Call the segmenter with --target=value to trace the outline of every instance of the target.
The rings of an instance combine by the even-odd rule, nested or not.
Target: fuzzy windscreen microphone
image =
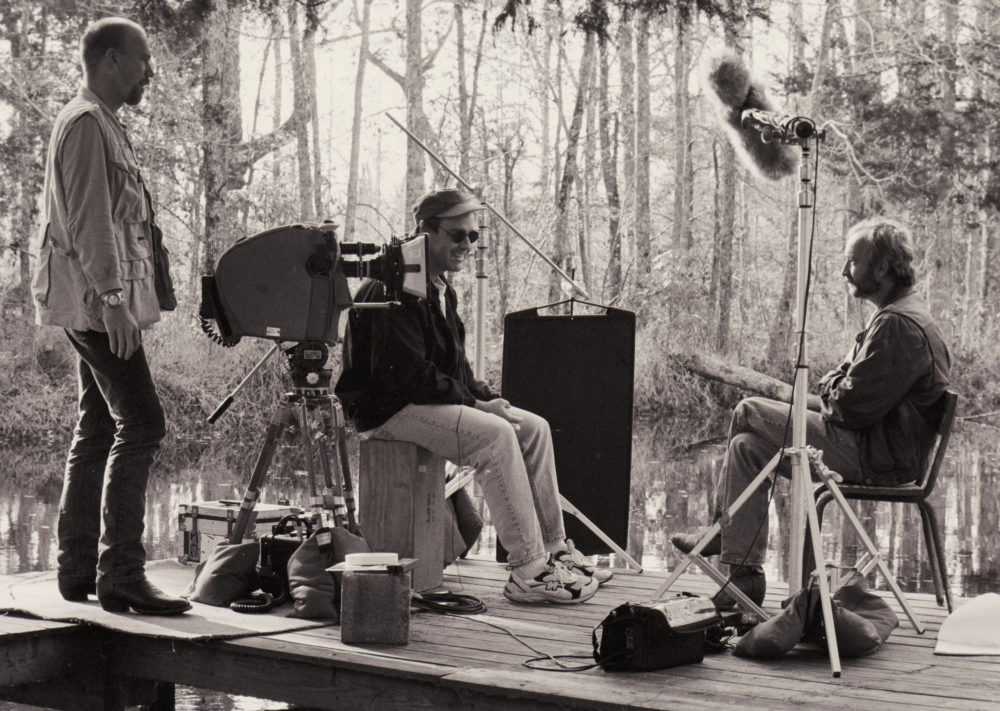
[[[766,96],[763,86],[754,80],[733,50],[725,49],[705,55],[701,64],[701,84],[718,108],[720,122],[727,132],[732,143],[748,168],[768,179],[775,180],[791,175],[795,172],[798,162],[796,153],[790,146],[777,142],[764,143],[759,132],[741,125],[742,113],[748,109],[757,109],[773,113],[774,108]]]

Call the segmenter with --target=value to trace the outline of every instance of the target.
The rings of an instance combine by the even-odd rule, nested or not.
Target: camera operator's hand
[[[480,400],[476,402],[476,409],[496,415],[513,424],[515,429],[519,428],[519,423],[522,418],[513,411],[510,404],[506,399],[500,398],[487,401]]]
[[[103,307],[102,312],[102,319],[108,334],[111,352],[123,360],[128,360],[137,351],[141,344],[141,333],[136,322],[127,305],[123,304],[116,308]]]

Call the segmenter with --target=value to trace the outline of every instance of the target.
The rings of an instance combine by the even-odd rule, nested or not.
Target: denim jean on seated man
[[[743,399],[735,409],[731,421],[728,446],[716,493],[715,520],[719,519],[725,511],[742,493],[782,446],[791,444],[792,430],[788,404],[759,397]],[[758,566],[763,564],[768,540],[768,498],[769,481],[765,481],[722,528],[722,545],[721,562],[732,565]],[[807,444],[822,451],[824,464],[850,482],[862,481],[859,448],[859,433],[833,426],[817,412],[807,412]],[[778,473],[790,477],[791,468],[787,455],[778,468]]]
[[[142,346],[126,361],[110,352],[108,333],[66,330],[70,340],[79,355],[79,417],[68,456],[58,518],[58,576],[67,584],[92,582],[97,577],[112,583],[135,582],[144,578],[145,552],[142,541],[144,529],[145,493],[151,464],[165,433],[165,418]]]
[[[379,427],[364,433],[367,438],[409,441],[456,464],[474,467],[499,540],[508,553],[508,564],[515,569],[546,557],[547,553],[563,548],[565,536],[557,483],[551,432],[545,418],[511,406],[511,413],[521,418],[517,428],[502,417],[463,405],[444,404],[426,405],[409,404]]]

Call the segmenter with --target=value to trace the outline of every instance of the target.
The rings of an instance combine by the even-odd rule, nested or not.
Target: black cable
[[[439,613],[464,614],[477,614],[485,612],[487,608],[481,600],[475,596],[451,592],[441,593],[415,593],[411,597],[411,606],[423,611]]]
[[[230,603],[229,608],[234,611],[245,614],[259,614],[266,613],[275,607],[275,601],[273,596],[268,593],[262,592],[252,593],[249,597],[241,598]]]

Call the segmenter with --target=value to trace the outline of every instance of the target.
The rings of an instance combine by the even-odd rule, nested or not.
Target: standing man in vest
[[[879,217],[862,221],[849,229],[842,274],[853,296],[877,307],[840,366],[823,377],[819,383],[821,412],[807,412],[807,444],[823,452],[823,463],[848,481],[877,485],[895,485],[916,479],[928,455],[935,430],[938,404],[949,383],[950,354],[940,332],[923,301],[915,292],[914,254],[908,230],[897,221]],[[791,442],[789,404],[756,397],[742,400],[733,413],[726,456],[717,491],[715,516],[718,520],[749,485],[774,454]],[[721,562],[729,565],[733,584],[757,604],[762,603],[767,585],[762,567],[767,546],[768,489],[762,485],[732,517],[722,522],[721,533],[700,552],[705,556],[720,555]],[[696,534],[675,534],[670,541],[685,554],[690,553],[701,537]],[[735,599],[723,592],[715,596],[718,608],[734,607]],[[790,469],[786,458],[777,470],[786,476]]]
[[[146,580],[143,538],[146,486],[153,458],[165,433],[164,415],[142,346],[141,331],[159,321],[159,307],[154,284],[149,213],[137,159],[117,113],[123,104],[138,105],[154,73],[146,34],[138,24],[122,18],[106,18],[89,25],[81,40],[84,85],[57,117],[50,140],[45,178],[42,240],[32,288],[38,324],[62,327],[78,354],[79,415],[67,461],[58,522],[58,588],[65,600],[84,601],[94,592],[104,610],[162,615],[180,614],[192,606],[185,600],[167,596]]]

